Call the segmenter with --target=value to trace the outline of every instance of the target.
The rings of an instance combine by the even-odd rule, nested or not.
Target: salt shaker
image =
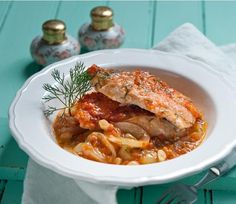
[[[79,35],[78,33],[79,41],[81,45],[85,51],[90,51],[103,49],[107,49],[116,48],[120,47],[124,40],[124,31],[122,27],[116,23],[113,23],[113,12],[111,8],[104,6],[100,6],[93,8],[90,13],[91,19],[92,19],[91,23],[85,23],[79,30]]]
[[[63,59],[76,55],[80,53],[80,46],[77,40],[77,39],[74,38],[66,34],[66,26],[64,22],[60,20],[54,19],[47,21],[43,23],[42,28],[43,32],[43,36],[38,36],[35,38],[33,40],[30,47],[30,51],[33,59],[39,64],[44,66]]]

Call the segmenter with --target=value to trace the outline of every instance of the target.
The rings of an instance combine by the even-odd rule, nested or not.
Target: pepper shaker
[[[54,19],[47,21],[43,23],[42,28],[43,32],[43,36],[38,36],[35,38],[33,40],[30,47],[30,51],[33,59],[39,64],[44,66],[63,59],[76,55],[80,53],[80,46],[77,40],[67,34],[66,33],[66,26],[64,22],[60,20]]]
[[[111,8],[104,6],[100,6],[93,8],[90,13],[90,14],[92,21],[91,23],[85,23],[79,30],[79,35],[78,33],[79,41],[81,45],[85,51],[90,51],[102,49],[109,49],[116,48],[120,47],[124,40],[124,35],[125,37],[124,31],[122,27],[116,23],[113,23],[113,12]]]

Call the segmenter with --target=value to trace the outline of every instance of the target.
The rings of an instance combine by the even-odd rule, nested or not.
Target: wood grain
[[[158,1],[156,4],[155,13],[155,17],[153,45],[154,45],[160,41],[164,38],[172,31],[179,26],[187,22],[191,23],[197,27],[200,31],[204,30],[202,3],[201,1]]]
[[[236,1],[205,1],[205,6],[206,34],[208,38],[218,45],[226,44],[231,43],[236,43],[236,28],[235,24],[236,14],[235,9],[236,11]]]
[[[19,204],[21,203],[21,199],[23,191],[23,182],[21,181],[8,181],[5,187],[4,194],[2,198],[1,204]]]

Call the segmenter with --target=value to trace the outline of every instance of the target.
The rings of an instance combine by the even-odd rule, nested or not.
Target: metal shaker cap
[[[49,20],[43,23],[42,27],[43,33],[43,40],[47,42],[49,44],[60,44],[64,42],[67,38],[66,37],[66,26],[64,22],[60,20],[54,19],[50,20]]]
[[[112,9],[106,6],[99,6],[94,8],[93,8],[90,13],[91,19],[92,17],[92,22],[91,24],[93,29],[99,31],[107,30],[111,27],[113,26],[113,13]]]

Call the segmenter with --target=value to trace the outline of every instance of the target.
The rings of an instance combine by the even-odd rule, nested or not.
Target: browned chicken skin
[[[93,77],[91,81],[96,90],[101,93],[113,100],[118,102],[122,104],[133,104],[138,106],[150,112],[155,114],[157,118],[161,119],[165,119],[175,126],[178,131],[180,131],[190,127],[194,124],[197,118],[201,117],[201,115],[190,99],[181,93],[171,88],[164,82],[160,80],[155,76],[143,71],[139,70],[128,72],[123,71],[121,72],[114,72],[99,67],[94,65],[88,69],[88,73]]]
[[[177,128],[165,119],[161,119],[155,116],[156,115],[135,105],[123,104],[112,100],[103,94],[98,92],[94,92],[85,95],[78,101],[74,107],[72,112],[74,117],[78,122],[83,129],[96,130],[100,129],[99,124],[100,120],[104,119],[112,123],[124,132],[130,133],[138,138],[146,134],[151,137],[156,136],[160,137],[169,138],[180,137],[186,133],[185,131],[181,130],[177,130]]]

